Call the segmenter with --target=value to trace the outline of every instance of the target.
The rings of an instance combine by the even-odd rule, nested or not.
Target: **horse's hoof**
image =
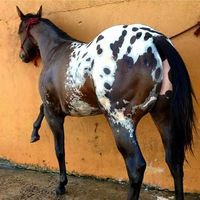
[[[65,194],[65,187],[60,187],[56,188],[56,195],[61,195]]]
[[[35,135],[31,137],[31,139],[30,143],[33,143],[39,140],[40,140],[40,136],[38,134],[37,136]]]

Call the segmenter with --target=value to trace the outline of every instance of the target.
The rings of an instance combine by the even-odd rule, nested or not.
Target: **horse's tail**
[[[195,128],[195,124],[194,120],[195,116],[192,98],[193,96],[196,100],[192,87],[188,72],[184,63],[184,62],[178,52],[168,40],[168,39],[164,37],[158,37],[154,38],[154,43],[160,55],[167,59],[171,68],[170,73],[170,80],[172,84],[173,88],[171,104],[171,129],[175,142],[177,148],[184,150],[190,149],[192,152],[193,136],[193,128]]]

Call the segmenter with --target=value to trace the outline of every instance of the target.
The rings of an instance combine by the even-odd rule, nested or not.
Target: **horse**
[[[88,44],[75,39],[60,29],[49,20],[42,17],[42,6],[35,15],[31,13],[25,14],[17,7],[17,11],[21,20],[18,33],[21,41],[20,57],[23,62],[28,63],[40,56],[43,63],[43,67],[39,82],[39,90],[42,101],[39,115],[34,124],[32,136],[32,142],[39,140],[38,132],[44,115],[54,136],[56,154],[58,161],[60,173],[59,183],[56,189],[56,194],[65,194],[65,186],[68,181],[66,173],[64,135],[63,123],[66,116],[84,116],[104,114],[111,128],[119,151],[124,159],[129,180],[128,200],[138,200],[145,170],[146,163],[139,146],[136,135],[136,127],[142,117],[149,112],[159,131],[165,150],[165,159],[174,180],[175,196],[177,200],[184,200],[183,179],[184,172],[183,167],[186,150],[192,150],[194,121],[194,114],[193,100],[194,94],[188,72],[183,60],[169,39],[163,34],[146,25],[139,24],[114,26],[103,31]]]

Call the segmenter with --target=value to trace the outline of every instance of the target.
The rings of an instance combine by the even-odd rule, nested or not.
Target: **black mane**
[[[65,32],[63,31],[54,24],[49,20],[45,18],[41,18],[40,21],[44,22],[51,27],[52,27],[59,37],[63,38],[63,39],[68,40],[79,41],[75,39],[70,36]]]

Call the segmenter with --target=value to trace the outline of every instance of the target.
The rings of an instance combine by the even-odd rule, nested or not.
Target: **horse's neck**
[[[60,37],[52,27],[43,22],[39,22],[41,23],[39,24],[32,29],[31,28],[31,33],[33,37],[36,41],[39,48],[40,53],[44,66],[47,66],[47,64],[53,57],[53,55],[58,47],[60,45],[66,42],[66,45],[70,43],[72,43],[61,37]]]

